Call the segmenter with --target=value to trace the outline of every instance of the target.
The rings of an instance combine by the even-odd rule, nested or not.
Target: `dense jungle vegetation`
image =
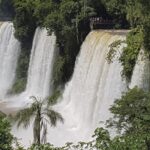
[[[79,53],[80,47],[86,36],[90,32],[89,19],[91,17],[101,17],[105,19],[111,19],[115,21],[114,29],[129,29],[131,30],[127,36],[127,47],[123,49],[123,53],[119,59],[123,67],[123,74],[128,82],[130,80],[133,69],[137,59],[138,53],[142,47],[149,58],[150,50],[150,0],[0,0],[0,15],[2,18],[9,17],[13,20],[15,29],[16,29],[15,34],[16,38],[22,43],[22,50],[17,71],[17,79],[12,90],[13,93],[18,93],[24,90],[26,83],[28,65],[33,36],[36,28],[38,26],[47,28],[49,34],[54,32],[57,37],[57,44],[59,48],[59,54],[54,65],[53,76],[55,87],[68,81],[72,75],[76,57]],[[87,143],[81,142],[77,145],[73,145],[69,143],[65,146],[61,148],[55,148],[49,144],[38,145],[36,142],[29,150],[39,149],[44,150],[69,150],[73,147],[79,150],[81,150],[86,147],[93,149],[96,148],[100,150],[150,150],[150,93],[142,90],[135,87],[136,88],[130,90],[117,100],[110,110],[114,114],[114,118],[110,119],[107,123],[108,127],[115,127],[121,134],[120,134],[112,139],[106,129],[99,128],[95,130],[93,141]],[[4,135],[3,140],[0,140],[0,148],[3,150],[11,150],[12,136],[9,132],[10,130],[10,124],[4,116],[0,116],[0,135]],[[111,52],[114,53],[113,48],[118,46],[123,41],[119,41],[110,45]],[[23,150],[23,148],[18,145],[18,150]],[[109,56],[111,59],[111,54]]]

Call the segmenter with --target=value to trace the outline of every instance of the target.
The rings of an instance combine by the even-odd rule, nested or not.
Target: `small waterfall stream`
[[[9,22],[4,22],[6,23],[2,23],[0,27],[0,99],[3,99],[6,95],[7,93],[11,88],[13,84],[15,77],[15,72],[16,70],[18,57],[20,53],[20,43],[15,39],[14,35],[14,31],[13,24]]]
[[[139,54],[138,57],[133,73],[130,85],[128,86],[131,88],[135,87],[133,86],[138,86],[138,87],[143,89],[147,91],[150,90],[150,61],[149,59],[144,52],[144,51],[145,50],[141,49]]]
[[[33,42],[32,50],[31,51],[30,62],[29,67],[27,84],[26,91],[29,95],[31,95],[43,97],[49,96],[52,91],[52,84],[51,79],[52,81],[52,76],[53,64],[56,52],[56,36],[55,36],[52,34],[51,36],[47,36],[47,32],[46,29],[43,29],[37,28],[35,34]]]
[[[17,95],[14,95],[8,98],[9,105],[7,105],[7,107],[22,108],[27,106],[31,101],[32,100],[28,98],[31,96],[34,96],[42,98],[44,98],[50,95],[52,91],[53,87],[52,80],[52,74],[54,58],[55,58],[57,52],[56,43],[56,36],[53,35],[53,34],[50,36],[48,36],[46,29],[37,28],[34,36],[33,43],[30,56],[30,61],[28,70],[27,83],[25,91]]]

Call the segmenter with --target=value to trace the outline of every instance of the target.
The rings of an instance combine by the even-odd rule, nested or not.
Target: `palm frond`
[[[39,102],[37,97],[33,96],[30,96],[30,99],[34,100],[33,101],[38,103]]]
[[[20,127],[21,125],[22,124],[24,128],[27,128],[30,124],[30,120],[34,114],[35,110],[31,107],[30,108],[26,108],[22,110],[19,111],[14,117],[14,121],[17,122],[17,127]]]
[[[57,125],[57,121],[59,121],[63,123],[64,121],[64,120],[60,113],[59,113],[54,110],[50,109],[46,109],[46,114],[48,118],[50,121],[50,125],[55,127]]]
[[[42,98],[38,97],[38,98],[34,96],[30,96],[30,100],[31,99],[34,101],[31,106],[33,110],[34,109],[37,110],[41,108],[42,108],[42,107],[44,104],[45,99],[44,101]]]

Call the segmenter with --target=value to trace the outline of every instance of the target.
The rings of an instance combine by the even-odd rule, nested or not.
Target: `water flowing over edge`
[[[63,96],[62,101],[54,108],[61,113],[65,120],[65,122],[63,125],[59,124],[55,129],[50,129],[49,140],[53,144],[58,146],[63,145],[67,142],[72,142],[85,141],[90,139],[96,127],[100,126],[104,126],[104,124],[100,124],[100,121],[105,122],[111,115],[109,111],[109,107],[113,104],[114,100],[120,97],[123,91],[126,91],[126,83],[122,79],[121,75],[122,67],[116,58],[110,65],[106,60],[107,54],[109,50],[109,45],[113,42],[117,40],[125,40],[127,31],[113,31],[105,30],[103,31],[94,31],[89,34],[83,44],[81,50],[79,57],[77,59],[75,67],[73,76],[70,82],[66,86]],[[126,45],[122,44],[119,51]],[[118,51],[117,57],[119,55]]]
[[[14,82],[16,73],[16,69],[19,55],[20,55],[20,50],[21,50],[19,41],[15,39],[14,34],[14,28],[12,23],[10,22],[5,22],[1,24],[0,29],[0,84],[0,99],[2,99],[3,100],[7,93],[11,88]]]
[[[44,98],[48,96],[52,93],[53,89],[52,77],[52,73],[54,60],[56,56],[57,52],[56,40],[56,36],[53,34],[50,36],[48,36],[47,30],[42,28],[37,28],[34,36],[33,43],[30,56],[30,61],[28,70],[27,83],[25,91],[17,95],[14,95],[8,98],[7,101],[9,102],[9,106],[6,107],[12,107],[20,109],[21,108],[27,107],[28,103],[30,106],[30,104],[32,100],[28,97],[32,96],[41,97],[39,98]]]
[[[150,61],[148,57],[145,53],[143,49],[141,49],[139,53],[137,61],[133,71],[133,76],[132,74],[131,82],[129,86],[129,88],[134,88],[132,87],[136,86],[145,90],[145,91],[149,91],[150,89]]]
[[[87,37],[82,46],[80,54],[77,59],[75,67],[73,76],[70,82],[66,85],[65,90],[59,104],[54,107],[57,111],[61,113],[65,120],[65,124],[58,124],[57,129],[49,128],[48,141],[53,144],[58,146],[63,145],[67,142],[73,142],[84,141],[89,140],[94,130],[98,126],[103,126],[105,125],[101,122],[105,122],[111,115],[109,111],[109,108],[113,103],[115,99],[120,97],[122,93],[127,90],[127,85],[122,79],[121,75],[122,67],[116,58],[113,63],[109,64],[106,60],[106,57],[109,49],[109,45],[113,42],[117,40],[125,40],[127,31],[111,30],[92,31]],[[43,97],[47,97],[52,90],[52,86],[51,82],[52,78],[52,74],[53,62],[56,55],[56,38],[54,35],[50,36],[47,36],[47,31],[44,29],[37,28],[34,38],[30,59],[30,63],[28,73],[28,79],[27,86],[25,92],[11,98],[14,106],[23,107],[29,102],[30,104],[28,97],[32,95]],[[130,86],[132,87],[136,85],[143,88],[149,88],[143,83],[149,81],[148,75],[150,71],[146,72],[149,67],[149,62],[145,63],[141,62],[141,55],[140,53],[133,73],[132,80]],[[32,125],[28,130],[21,129],[17,130],[15,126],[13,129],[13,133],[19,138],[21,138],[21,143],[26,147],[32,144]],[[121,45],[119,52],[125,46]],[[118,57],[119,53],[115,56]]]
[[[56,53],[57,53],[56,42],[56,36],[53,34],[50,36],[49,37],[46,29],[43,29],[37,28],[35,34],[34,38],[31,52],[29,68],[28,73],[28,77],[26,91],[31,95],[43,97],[49,96],[52,92],[52,75],[53,65]]]

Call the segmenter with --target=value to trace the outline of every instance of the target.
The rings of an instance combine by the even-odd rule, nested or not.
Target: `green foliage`
[[[53,105],[57,103],[58,99],[61,95],[61,92],[59,90],[55,90],[57,91],[54,91],[52,96],[48,97],[48,105]]]
[[[59,3],[53,2],[53,4],[56,9],[47,15],[44,25],[48,30],[50,34],[54,32],[57,37],[57,42],[60,50],[59,51],[59,55],[55,62],[54,73],[54,82],[56,85],[68,81],[72,74],[76,57],[79,51],[80,46],[85,37],[89,30],[89,25],[87,21],[90,16],[95,14],[93,8],[89,7],[91,6],[84,5],[84,1],[81,0],[77,2],[78,1],[70,0],[66,0]]]
[[[14,93],[13,94],[22,92],[25,88],[27,79],[27,73],[28,69],[30,52],[32,45],[33,36],[37,25],[36,24],[36,18],[34,15],[34,11],[36,4],[35,6],[35,1],[31,0],[25,1],[27,0],[14,0],[14,4],[15,14],[14,21],[13,19],[15,30],[15,36],[21,43],[21,54],[19,58],[16,75],[16,81],[14,84],[10,93]]]
[[[29,148],[27,149],[30,150],[93,150],[94,147],[95,149],[93,142],[87,142],[89,143],[83,142],[79,142],[79,143],[75,145],[73,143],[69,143],[69,142],[64,145],[66,146],[60,147],[56,147],[51,144],[47,143],[48,144],[42,144],[40,145],[34,144]]]
[[[95,146],[98,150],[99,149],[103,150],[108,149],[110,141],[111,141],[110,138],[109,132],[106,130],[102,128],[97,128],[95,131],[95,135],[94,133],[93,137],[96,137],[96,142]]]
[[[34,144],[29,148],[27,149],[30,150],[64,150],[60,148],[55,148],[53,145],[49,144],[41,144],[40,146],[35,144]]]
[[[12,150],[12,146],[11,146],[13,141],[13,137],[10,132],[11,131],[11,127],[10,124],[7,119],[2,116],[0,116],[0,149],[3,150]]]
[[[55,62],[56,68],[54,71],[54,83],[57,87],[58,84],[64,83],[69,80],[73,72],[75,60],[82,42],[89,31],[90,30],[89,25],[89,17],[95,15],[95,6],[91,7],[92,2],[86,2],[83,0],[76,1],[76,0],[55,1],[51,0],[43,0],[45,1],[38,0],[34,1],[30,0],[26,1],[26,0],[20,1],[22,0],[14,0],[14,6],[16,14],[14,20],[14,25],[16,30],[14,35],[21,41],[22,45],[22,52],[24,56],[30,58],[27,52],[24,53],[23,51],[29,51],[31,47],[31,43],[36,26],[43,26],[47,28],[50,35],[53,31],[57,37],[57,41],[59,48],[59,55]],[[19,65],[18,68],[19,72],[25,70],[24,74],[21,73],[21,78],[17,76],[18,83],[26,76],[27,72],[23,67],[25,66],[26,69],[26,63],[21,63],[25,61],[21,59],[24,57],[20,57]],[[16,83],[14,87],[18,87],[18,84]],[[16,91],[22,91],[20,90],[13,90]],[[27,61],[30,59],[26,59]],[[13,88],[16,89],[18,88]]]
[[[117,137],[114,138],[111,144],[111,145],[117,149],[117,145],[118,147],[119,145],[120,149],[125,149],[125,150],[129,149],[134,150],[149,150],[150,146],[150,93],[144,91],[135,87],[126,93],[119,99],[115,101],[114,105],[110,109],[114,116],[112,120],[109,120],[109,126],[112,126],[116,128],[120,131],[125,132],[121,136]]]
[[[143,43],[143,30],[140,29],[140,28],[136,28],[132,30],[127,34],[126,41],[122,41],[120,40],[116,41],[109,45],[109,49],[110,48],[106,58],[109,64],[110,63],[111,63],[115,57],[117,52],[118,51],[120,46],[122,43],[126,43],[127,46],[123,48],[121,53],[120,54],[119,60],[123,66],[122,75],[126,80],[128,82],[130,82],[134,67],[136,63],[139,52],[142,47]]]
[[[127,36],[126,42],[127,44],[127,48],[126,46],[123,50],[123,52],[120,58],[120,61],[123,67],[122,75],[126,78],[127,81],[130,81],[134,67],[136,63],[137,58],[140,50],[142,48],[143,40],[143,31],[139,28],[135,28],[137,29],[134,29],[130,32],[129,33]]]
[[[143,28],[144,30],[144,46],[146,50],[147,51],[148,51],[149,56],[150,54],[150,37],[149,39],[150,35],[150,20],[147,20],[149,21],[145,21],[147,22],[145,23]]]
[[[114,42],[109,45],[109,52],[107,54],[107,58],[106,58],[108,62],[108,63],[112,63],[114,58],[115,58],[117,52],[122,43],[126,42],[124,41],[118,40]]]
[[[144,45],[145,49],[149,51],[150,47],[149,45],[150,25],[150,11],[149,13],[150,5],[150,1],[146,0],[145,1],[141,0],[127,0],[129,1],[121,0],[123,1],[117,0],[103,0],[103,1],[108,12],[118,23],[121,22],[126,25],[128,26],[126,21],[127,19],[129,23],[132,28],[135,28],[139,26],[144,30]],[[116,17],[117,19],[117,20],[115,19]]]
[[[127,12],[126,9],[126,5],[127,1],[123,0],[119,1],[121,0],[102,0],[103,4],[104,4],[108,14],[109,14],[109,17],[113,19],[115,23],[115,28],[127,28],[129,27],[129,23],[127,21],[126,16]]]
[[[112,106],[110,110],[114,115],[114,119],[112,123],[112,125],[116,126],[119,130],[123,130],[123,129],[127,132],[131,133],[135,131],[135,132],[139,133],[142,132],[145,134],[148,132],[146,131],[150,131],[150,94],[142,90],[135,87],[121,97],[121,99],[116,100],[114,104],[114,106]]]
[[[27,74],[28,70],[29,62],[30,51],[24,48],[22,48],[22,51],[19,58],[16,72],[16,79],[12,87],[12,88],[9,93],[12,94],[16,94],[20,93],[24,91],[26,87],[27,78]]]
[[[122,149],[125,150],[131,149],[132,150],[148,150],[147,143],[146,145],[145,138],[140,134],[129,134],[131,135],[126,135],[119,137],[115,138],[111,144],[111,147],[113,147],[112,150]]]
[[[35,6],[35,4],[33,0],[27,0],[29,1],[24,0],[20,1],[21,0],[14,0],[15,14],[14,22],[14,26],[16,30],[15,31],[15,35],[22,43],[25,42],[30,41],[32,39],[36,26],[35,17],[33,15],[34,10]]]
[[[6,114],[1,111],[0,112],[0,118],[2,118],[6,117]]]
[[[63,72],[63,68],[65,63],[65,58],[61,57],[63,56],[58,56],[55,60],[53,70],[53,81],[55,86],[59,85],[62,81]]]
[[[26,86],[26,78],[24,79],[17,79],[13,85],[12,89],[9,91],[9,94],[18,94],[24,91]]]
[[[37,25],[42,26],[43,26],[43,25],[48,14],[50,14],[55,8],[55,7],[52,2],[51,0],[42,0],[44,1],[37,0],[35,3],[35,5],[36,9],[35,9],[33,14],[36,18],[36,21]]]

